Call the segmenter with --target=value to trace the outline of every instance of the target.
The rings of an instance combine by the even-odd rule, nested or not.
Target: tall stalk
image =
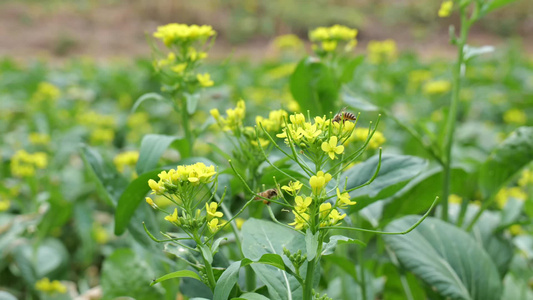
[[[469,29],[472,23],[472,21],[468,19],[465,6],[460,8],[461,22],[461,30],[459,38],[455,42],[457,49],[457,61],[453,69],[453,84],[452,95],[448,115],[444,147],[444,169],[442,199],[442,213],[441,217],[443,221],[448,221],[448,199],[450,194],[451,176],[452,152],[452,148],[456,123],[460,90],[461,88],[461,74],[463,70],[464,58],[464,51]]]

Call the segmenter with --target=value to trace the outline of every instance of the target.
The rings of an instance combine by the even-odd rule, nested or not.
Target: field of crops
[[[515,43],[500,47],[468,45],[468,33],[472,25],[512,1],[504,0],[445,1],[435,15],[445,19],[452,14],[461,20],[449,36],[457,54],[449,58],[421,59],[418,54],[400,51],[393,39],[370,41],[363,50],[358,43],[358,30],[340,25],[313,28],[305,38],[290,34],[279,36],[272,41],[273,56],[258,62],[229,56],[226,60],[208,59],[218,33],[209,25],[168,24],[159,26],[150,38],[152,58],[97,63],[92,58],[72,59],[59,65],[37,60],[22,61],[0,57],[0,299],[250,299],[316,300],[339,299],[470,299],[474,300],[533,299],[533,57]]]

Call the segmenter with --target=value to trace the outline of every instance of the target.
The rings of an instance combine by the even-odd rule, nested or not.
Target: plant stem
[[[443,221],[448,221],[448,200],[450,192],[451,177],[452,147],[457,116],[460,89],[461,87],[461,73],[464,60],[464,48],[468,34],[469,28],[471,24],[467,17],[465,8],[461,8],[461,32],[457,44],[458,49],[457,60],[453,70],[453,85],[452,96],[448,114],[447,126],[444,147],[444,167],[442,201],[442,213],[441,217]]]
[[[211,290],[214,291],[216,284],[216,283],[212,267],[210,263],[204,258],[203,259],[206,273]]]
[[[190,120],[187,107],[187,99],[183,95],[179,97],[179,98],[181,102],[181,107],[180,111],[182,116],[182,120],[181,120],[183,128],[184,128],[185,137],[188,143],[188,153],[186,157],[187,157],[191,156],[194,142],[194,138],[191,129],[190,124]]]
[[[317,263],[318,258],[318,256],[313,259],[313,260],[308,262],[306,276],[304,284],[304,290],[303,299],[312,299],[312,293],[314,277],[314,273],[315,267],[318,262]]]

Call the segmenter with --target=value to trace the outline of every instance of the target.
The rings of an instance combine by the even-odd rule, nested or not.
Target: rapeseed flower
[[[331,174],[327,173],[322,172],[324,171],[320,171],[316,173],[318,174],[312,176],[309,181],[312,190],[314,195],[319,196],[324,188],[327,184],[332,178]]]
[[[302,230],[308,227],[308,221],[310,217],[310,215],[306,213],[299,213],[293,210],[293,213],[295,218],[293,223],[290,223],[287,225],[294,226],[296,230]]]
[[[51,281],[46,277],[41,279],[35,283],[35,288],[40,291],[50,294],[58,293],[63,294],[67,292],[67,289],[65,285],[64,285],[59,281],[55,280]]]
[[[452,86],[450,81],[444,80],[435,80],[433,81],[427,82],[423,87],[423,92],[428,95],[444,94],[445,93],[451,90]]]
[[[303,185],[304,184],[298,181],[292,182],[291,180],[288,185],[284,186],[282,186],[282,189],[286,191],[288,193],[293,196],[296,196],[299,192]]]
[[[395,41],[391,39],[389,39],[382,41],[370,41],[367,47],[368,57],[371,63],[373,64],[390,63],[396,60],[397,56],[397,47]]]
[[[211,80],[210,75],[209,73],[205,73],[203,74],[197,74],[197,79],[199,83],[202,87],[209,87],[214,85],[214,82]]]
[[[207,220],[209,221],[210,220],[214,218],[220,218],[224,215],[223,214],[222,212],[217,212],[218,206],[219,205],[215,202],[208,203],[206,203]]]
[[[352,201],[351,201],[349,193],[345,192],[344,191],[341,195],[339,188],[338,187],[336,191],[337,193],[337,206],[341,208],[345,208],[350,205],[354,205],[358,202]]]
[[[504,113],[503,118],[504,122],[508,124],[525,125],[527,121],[527,117],[524,111],[519,109],[510,109]]]
[[[337,157],[336,156],[335,154],[339,154],[343,153],[345,147],[341,145],[337,145],[338,140],[336,136],[332,136],[328,142],[323,142],[321,146],[322,150],[333,160]]]
[[[447,17],[450,15],[453,9],[453,1],[446,1],[442,2],[441,6],[438,12],[438,16],[442,18]]]
[[[132,167],[135,166],[139,158],[139,152],[137,151],[127,151],[116,155],[113,161],[116,167],[119,172],[124,172],[126,166]]]
[[[42,152],[38,152],[31,154],[23,150],[21,150],[16,152],[12,158],[11,163],[11,172],[14,176],[19,177],[29,177],[35,175],[35,171],[38,169],[45,169],[48,163],[48,158],[46,153]]]
[[[159,26],[153,36],[157,38],[162,40],[164,44],[168,47],[182,43],[185,44],[201,40],[199,41],[205,40],[204,41],[216,34],[212,27],[208,25],[191,25],[172,23],[163,26]]]

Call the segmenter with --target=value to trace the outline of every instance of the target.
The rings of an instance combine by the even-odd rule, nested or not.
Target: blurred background
[[[148,56],[151,51],[145,37],[156,30],[156,26],[172,22],[212,25],[219,34],[211,54],[214,58],[232,55],[254,59],[268,57],[272,50],[269,45],[274,37],[282,34],[293,33],[307,40],[307,31],[315,27],[341,24],[358,29],[359,49],[364,49],[368,40],[395,39],[401,51],[412,49],[424,57],[449,56],[454,54],[453,48],[448,45],[448,25],[459,20],[437,18],[436,14],[441,1],[399,0],[271,0],[267,1],[251,0],[197,0],[193,1],[155,0],[2,0],[0,4],[0,55],[23,59],[35,57],[61,61],[69,57],[88,56],[105,60],[111,58]],[[491,14],[473,28],[470,40],[471,44],[503,46],[512,41],[523,44],[522,48],[529,54],[533,49],[533,17],[533,1],[522,0]]]

